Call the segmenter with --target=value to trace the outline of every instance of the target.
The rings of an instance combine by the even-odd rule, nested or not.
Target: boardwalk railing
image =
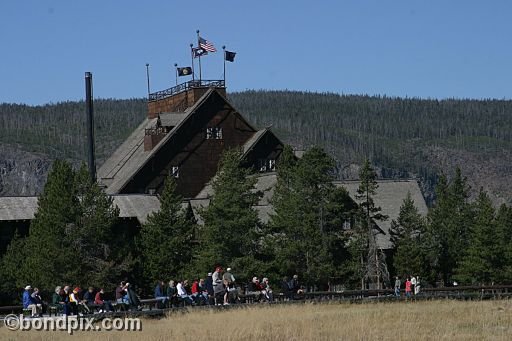
[[[512,285],[496,285],[492,286],[458,286],[450,287],[428,288],[421,288],[420,293],[416,296],[425,298],[444,297],[477,298],[492,297],[502,297],[512,296]],[[308,292],[304,294],[304,299],[316,299],[320,298],[333,299],[356,299],[371,298],[388,297],[394,295],[394,289],[381,289],[377,290],[362,290],[328,291]],[[405,292],[401,290],[401,296],[405,296]]]
[[[496,285],[492,286],[463,286],[421,289],[420,293],[412,298],[415,299],[429,299],[440,298],[463,299],[488,299],[492,298],[499,299],[512,297],[512,285]],[[376,300],[384,300],[397,299],[394,295],[394,289],[382,289],[378,290],[357,290],[335,291],[325,291],[309,292],[299,295],[295,295],[292,299],[293,301],[300,300],[312,301],[325,300],[353,301]],[[20,305],[12,305],[10,306],[0,306],[0,315],[12,313],[21,313],[24,307]],[[142,306],[150,311],[155,308],[162,299],[149,298],[140,300]],[[257,295],[240,295],[242,302],[250,304],[257,301]],[[277,302],[283,302],[288,300],[288,295],[275,293],[274,298]],[[404,297],[403,290],[400,297]]]

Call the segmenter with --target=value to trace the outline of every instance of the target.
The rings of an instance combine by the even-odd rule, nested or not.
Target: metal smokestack
[[[97,181],[96,180],[95,152],[94,151],[94,124],[93,109],[92,86],[92,73],[88,72],[85,72],[86,104],[87,123],[88,143],[88,166],[90,175],[93,182]]]

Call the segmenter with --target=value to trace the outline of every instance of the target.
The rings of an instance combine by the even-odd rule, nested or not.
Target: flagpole
[[[202,74],[201,59],[201,55],[199,55],[199,79],[201,83],[202,78]],[[200,47],[200,37],[199,35],[200,31],[198,30],[195,32],[197,33],[198,47],[199,49]]]
[[[178,85],[178,70],[177,68],[178,64],[176,63],[174,64],[175,68],[175,71],[176,85]]]
[[[223,51],[223,70],[224,84],[224,88],[226,85],[226,54],[225,47],[227,46],[223,45],[222,47]]]
[[[191,56],[192,68],[192,72],[193,82],[195,79],[194,62],[194,54],[193,49],[193,45],[191,42],[190,46],[191,50]]]
[[[149,65],[151,64],[147,63],[146,64],[146,69],[147,83],[148,97],[148,101],[150,97],[150,86],[149,69]]]

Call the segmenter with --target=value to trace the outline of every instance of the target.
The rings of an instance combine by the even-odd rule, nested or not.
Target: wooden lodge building
[[[175,177],[178,191],[187,201],[197,196],[216,173],[221,154],[224,150],[237,147],[242,148],[244,164],[261,172],[271,172],[275,170],[276,162],[283,148],[283,143],[268,129],[257,130],[226,100],[226,90],[224,80],[194,80],[149,95],[147,117],[102,165],[98,171],[97,181],[104,187],[106,193],[113,196],[114,202],[120,209],[121,229],[135,233],[146,220],[148,215],[161,207],[157,195],[162,191],[164,180],[169,174]],[[31,222],[37,209],[37,197],[0,197],[0,256],[4,252],[16,229],[22,234],[27,234]]]
[[[258,170],[274,170],[276,161],[283,149],[283,144],[269,129],[257,130],[226,100],[226,91],[223,81],[202,81],[187,82],[171,89],[151,94],[149,98],[147,117],[101,167],[98,172],[98,181],[104,185],[108,194],[155,194],[162,190],[164,179],[170,174],[176,178],[178,192],[186,198],[194,198],[215,174],[223,150],[236,147],[242,147],[245,164]]]
[[[165,177],[172,174],[176,179],[178,192],[186,199],[184,205],[190,205],[197,213],[197,208],[208,204],[212,191],[209,182],[216,173],[222,152],[229,148],[240,147],[243,152],[243,164],[259,172],[257,187],[265,194],[256,208],[262,222],[268,221],[272,208],[270,201],[277,180],[275,168],[284,145],[269,129],[256,129],[239,113],[227,99],[224,81],[193,80],[149,95],[147,117],[104,163],[98,171],[98,181],[120,209],[121,228],[135,235],[150,213],[160,210],[158,195],[162,190]],[[427,207],[416,181],[379,181],[380,187],[375,201],[390,218],[387,222],[379,223],[377,242],[382,249],[390,249],[389,226],[392,219],[397,219],[400,206],[407,193],[411,194],[422,214],[426,214]],[[4,252],[16,229],[26,234],[37,209],[37,197],[0,197],[0,256]],[[337,182],[336,186],[345,186],[355,201],[356,182]]]

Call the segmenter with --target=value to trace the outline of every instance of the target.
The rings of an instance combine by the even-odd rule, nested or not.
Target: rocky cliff
[[[52,162],[45,154],[32,153],[24,151],[18,146],[11,146],[0,143],[0,196],[27,196],[39,194],[42,190],[46,181],[47,174],[50,168]]]

